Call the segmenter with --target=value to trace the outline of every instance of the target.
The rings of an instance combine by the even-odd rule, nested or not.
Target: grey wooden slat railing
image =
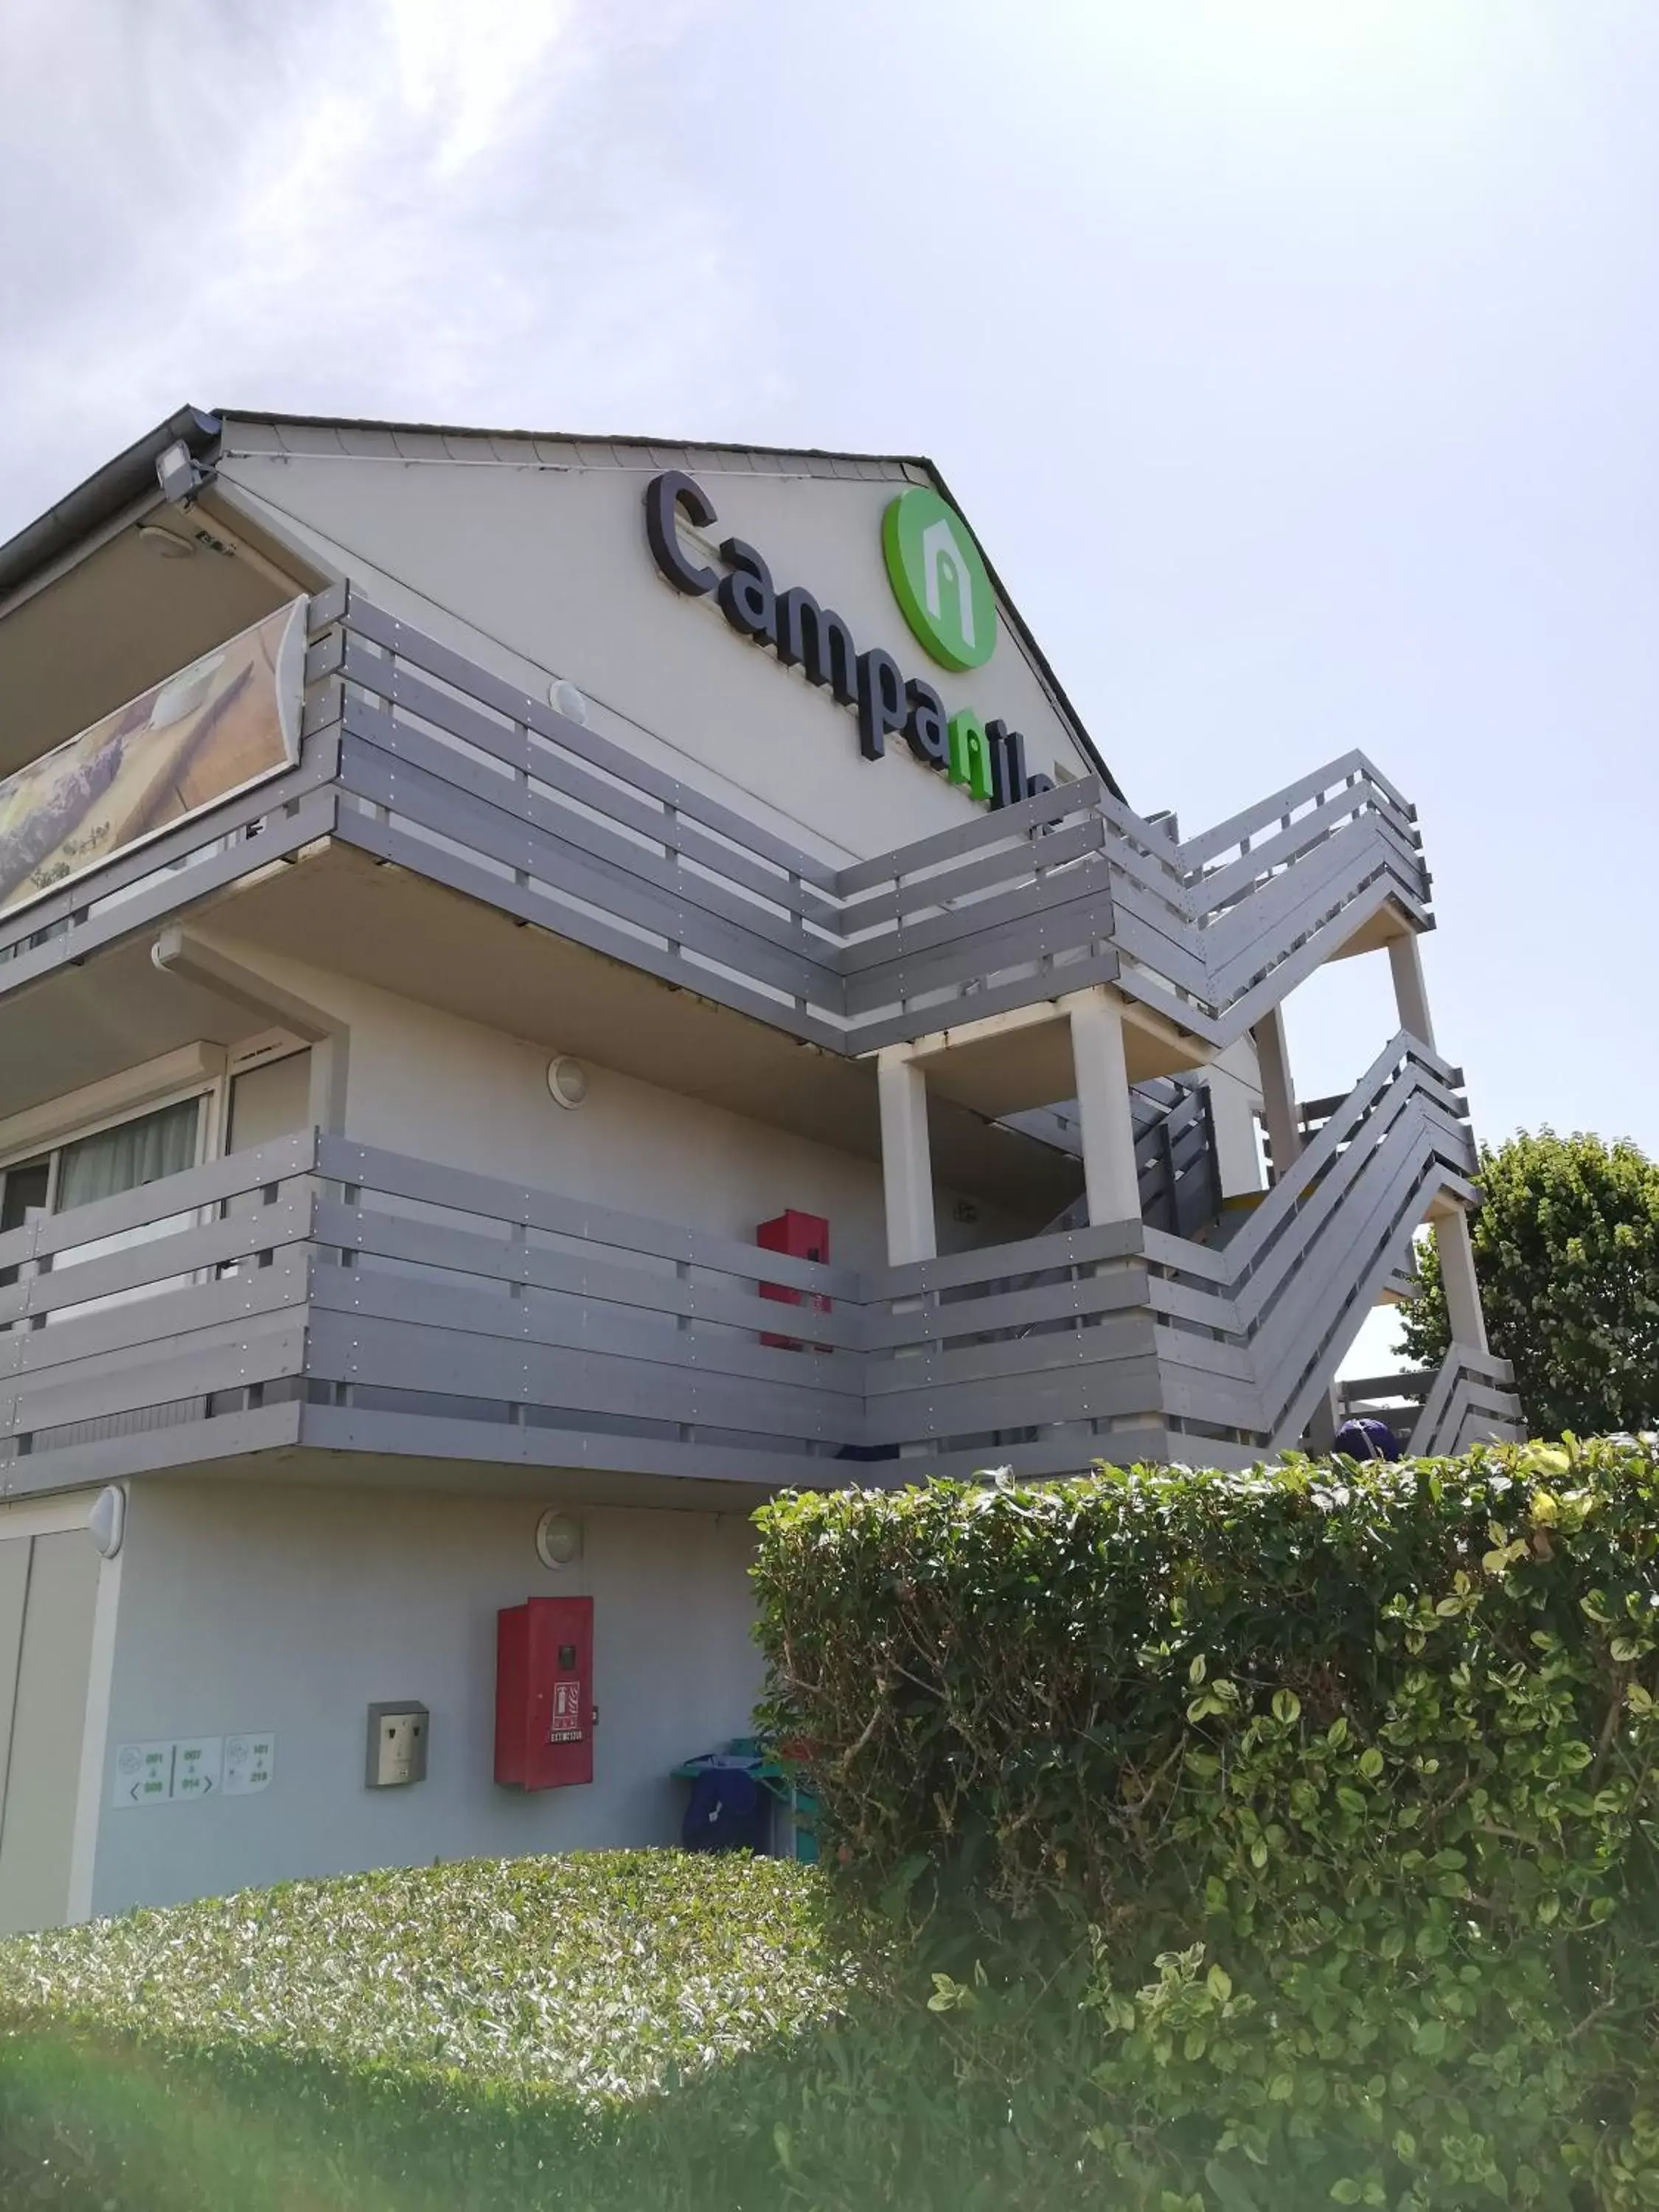
[[[1082,1465],[1129,1436],[1179,1451],[1183,1432],[1236,1457],[1296,1440],[1314,1390],[1436,1195],[1468,1194],[1469,1140],[1436,1056],[1406,1037],[1395,1040],[1230,1248],[1218,1253],[1133,1222],[1090,1227],[861,1275],[544,1191],[308,1132],[0,1237],[0,1268],[20,1271],[1,1295],[0,1448],[9,1486],[76,1480],[88,1453],[54,1438],[194,1406],[180,1455],[203,1457],[198,1430],[245,1420],[273,1389],[301,1400],[293,1438],[393,1450],[398,1438],[468,1437],[455,1456],[706,1474],[723,1450],[727,1479],[831,1480],[845,1460],[1008,1458],[1029,1470]],[[1436,1434],[1509,1419],[1502,1363],[1466,1361],[1429,1421]],[[763,1282],[802,1294],[794,1307],[760,1296]],[[86,1247],[138,1232],[146,1237],[92,1257]]]
[[[1183,845],[1120,803],[1091,776],[839,870],[382,611],[352,590],[337,588],[313,603],[304,744],[299,767],[0,923],[0,997],[328,835],[816,1043],[851,1054],[1107,981],[1167,1015],[1206,1045],[1225,1045],[1390,901],[1413,926],[1427,926],[1428,881],[1413,811],[1362,755],[1351,753]]]

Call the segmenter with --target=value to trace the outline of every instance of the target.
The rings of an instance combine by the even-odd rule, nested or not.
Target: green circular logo
[[[932,489],[915,486],[893,500],[884,513],[883,538],[885,562],[894,592],[911,629],[932,656],[948,669],[963,670],[983,665],[995,648],[997,630],[996,609],[990,583],[976,545],[960,516]]]

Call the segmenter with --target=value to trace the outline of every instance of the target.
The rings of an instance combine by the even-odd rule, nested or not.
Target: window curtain
[[[64,1146],[60,1155],[56,1210],[62,1212],[187,1170],[195,1164],[200,1101],[193,1098]]]

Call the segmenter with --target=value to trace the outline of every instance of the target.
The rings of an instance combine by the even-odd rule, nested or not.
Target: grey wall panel
[[[992,1425],[1024,1426],[1019,1410],[1027,1379],[1061,1370],[1100,1370],[1121,1358],[1153,1353],[1157,1344],[1150,1316],[1139,1312],[1109,1316],[1085,1328],[1006,1335],[994,1342],[951,1348],[928,1347],[914,1354],[866,1363],[865,1390],[872,1408],[922,1392],[936,1395],[976,1383],[1000,1385],[1009,1408]]]
[[[150,1346],[118,1366],[115,1354],[71,1370],[56,1370],[38,1382],[26,1377],[16,1389],[13,1425],[19,1434],[160,1405],[194,1395],[234,1389],[300,1374],[306,1366],[307,1329],[303,1319],[276,1319],[252,1331],[238,1323],[225,1331],[203,1330],[164,1351]]]
[[[764,1279],[832,1297],[857,1298],[862,1279],[854,1271],[798,1259],[708,1232],[658,1221],[540,1188],[507,1184],[494,1177],[428,1163],[341,1138],[325,1136],[316,1155],[321,1174],[375,1193],[422,1202],[629,1251],[643,1252],[755,1280]]]
[[[1044,1370],[1024,1377],[1017,1391],[1000,1379],[951,1383],[935,1391],[872,1401],[866,1435],[872,1444],[919,1441],[1083,1419],[1105,1418],[1157,1408],[1160,1394],[1160,1365],[1155,1352],[1097,1364],[1081,1364]]]
[[[78,1788],[100,1559],[89,1537],[82,1530],[35,1536],[20,1652],[3,1818],[0,1826],[0,1932],[50,1927],[67,1917],[70,1853]]]
[[[780,1302],[766,1300],[736,1279],[711,1282],[701,1264],[695,1278],[623,1263],[597,1249],[576,1254],[415,1220],[380,1209],[322,1201],[317,1208],[315,1237],[320,1244],[352,1253],[386,1257],[490,1280],[754,1331],[780,1328]],[[866,1340],[861,1310],[843,1301],[809,1314],[812,1340],[855,1349]],[[757,1276],[764,1272],[750,1252],[746,1268]]]
[[[1285,787],[1267,799],[1230,817],[1200,835],[1183,842],[1182,849],[1189,866],[1198,868],[1231,853],[1245,837],[1253,840],[1310,801],[1317,802],[1329,791],[1346,782],[1351,776],[1362,772],[1376,781],[1376,773],[1362,752],[1355,750]]]
[[[32,1537],[0,1535],[0,1838],[3,1836],[4,1810],[15,1723],[16,1696],[33,1547]]]
[[[1024,1003],[1056,995],[1054,971],[1038,969],[1036,963],[1075,951],[1085,952],[1097,942],[1112,938],[1112,909],[1109,895],[1103,890],[1095,900],[1066,901],[988,933],[967,932],[947,944],[915,953],[904,953],[845,980],[845,1002],[850,1016],[878,1015],[902,1004],[925,1001],[926,994],[944,991],[952,994],[952,1008],[961,1006],[961,992],[972,984],[973,1019],[982,1018],[988,994],[980,988],[988,977],[1006,978],[1010,970],[1023,968],[1031,971],[1023,985]],[[915,1033],[951,1025],[949,1012],[941,1007],[938,1018],[917,1023]]]
[[[0,1466],[0,1490],[8,1498],[46,1496],[97,1484],[207,1464],[215,1475],[233,1478],[257,1474],[264,1463],[260,1455],[282,1451],[298,1441],[301,1408],[297,1401],[287,1401],[248,1411],[213,1414],[187,1425],[140,1432],[37,1452]]]
[[[576,726],[465,658],[378,611],[354,593],[349,617],[351,628],[423,672],[483,702],[506,720],[521,721],[575,757],[677,808],[701,825],[763,854],[826,891],[835,887],[836,872],[823,862],[768,832],[757,823],[590,730]],[[402,677],[396,669],[358,679],[396,702]]]
[[[465,830],[443,818],[446,785],[504,817],[485,830],[496,842],[484,847],[505,858],[507,843],[523,824],[544,841],[522,864],[540,873],[557,873],[561,856],[568,852],[583,869],[596,865],[635,878],[662,896],[693,905],[787,950],[798,951],[804,941],[801,923],[802,894],[782,878],[770,878],[765,900],[731,889],[703,871],[678,865],[668,848],[678,842],[674,823],[659,813],[647,846],[631,832],[611,829],[572,807],[559,805],[533,787],[389,716],[377,716],[356,701],[348,731],[342,753],[341,781],[358,795],[405,810],[452,836],[465,836]],[[712,857],[720,854],[713,841],[702,840],[702,849]],[[413,771],[432,778],[432,786],[416,786]],[[720,873],[735,878],[735,870],[722,864]]]
[[[501,1340],[410,1322],[334,1314],[313,1312],[308,1371],[319,1378],[374,1387],[610,1415],[692,1423],[792,1437],[856,1441],[860,1417],[857,1399],[811,1384],[809,1358],[800,1382],[783,1385],[644,1358]]]
[[[1005,1329],[1024,1328],[1066,1319],[1080,1322],[1103,1314],[1145,1306],[1149,1303],[1147,1274],[1142,1268],[1107,1274],[1091,1274],[1082,1269],[1067,1272],[1067,1279],[1009,1289],[1002,1293],[942,1304],[930,1302],[920,1310],[893,1310],[872,1315],[862,1325],[863,1345],[872,1354],[928,1344],[939,1344]]]
[[[67,1248],[125,1232],[176,1214],[203,1208],[305,1173],[315,1158],[316,1132],[308,1129],[259,1146],[108,1198],[51,1216],[0,1237],[0,1267],[47,1256]]]
[[[305,1193],[297,1193],[279,1205],[179,1231],[89,1260],[27,1278],[0,1292],[0,1322],[23,1315],[43,1315],[155,1283],[168,1277],[239,1260],[305,1238],[310,1232],[310,1200]],[[56,1218],[71,1221],[72,1213]]]
[[[774,1304],[746,1330],[679,1323],[674,1316],[592,1298],[530,1293],[522,1297],[469,1291],[440,1280],[322,1267],[313,1275],[313,1311],[439,1328],[456,1334],[487,1337],[511,1345],[590,1352],[613,1360],[641,1360],[704,1374],[751,1377],[756,1382],[842,1393],[854,1402],[862,1386],[866,1364],[856,1353],[802,1352],[762,1344],[759,1333],[780,1334],[779,1319],[792,1310]],[[793,1330],[803,1342],[814,1342],[811,1316],[799,1316]]]
[[[559,1427],[515,1427],[362,1408],[307,1406],[301,1434],[305,1443],[322,1449],[403,1458],[437,1458],[464,1465],[483,1461],[538,1468],[659,1474],[694,1480],[754,1483],[757,1498],[776,1486],[836,1487],[860,1471],[856,1464],[834,1458],[770,1449],[747,1453],[729,1447]]]
[[[1024,979],[969,991],[953,991],[937,1000],[914,996],[908,1012],[875,1013],[862,1018],[852,1035],[859,1053],[873,1053],[886,1044],[924,1036],[967,1018],[978,1020],[1095,985],[1120,980],[1120,955],[1109,946],[1099,952],[1074,959],[1062,955],[1045,967],[1033,963]],[[1186,1017],[1196,1031],[1200,1024],[1194,1018]],[[1176,1006],[1176,1016],[1185,1016],[1185,1010]]]
[[[894,890],[873,894],[834,911],[836,930],[850,938],[908,916],[936,914],[943,903],[1001,886],[1019,875],[1050,874],[1104,848],[1106,830],[1097,818],[1084,818],[1048,829],[1041,839],[1029,846],[1000,846],[976,858],[963,860],[924,876],[910,875]]]
[[[520,787],[531,817],[572,836],[575,825],[597,814],[596,830],[608,822],[653,848],[672,846],[682,855],[790,910],[838,926],[840,909],[825,894],[801,878],[797,854],[784,866],[707,833],[677,807],[639,794],[580,765],[523,727],[493,721],[445,693],[405,682],[399,685],[410,710],[500,763],[498,769],[415,727],[407,713],[356,695],[344,708],[346,738],[362,739],[399,758],[406,757],[497,804],[501,784],[530,777],[554,796]],[[611,850],[617,832],[610,830],[600,850]]]
[[[939,884],[928,909],[905,913],[885,931],[846,945],[837,955],[840,971],[850,976],[945,948],[978,955],[981,967],[995,965],[983,957],[988,945],[971,942],[1044,914],[1055,917],[1056,927],[1072,929],[1072,916],[1061,909],[1089,908],[1110,896],[1110,870],[1103,853],[1090,849],[1067,866],[1039,870],[1035,863],[1042,857],[1024,848],[1012,855],[1005,877],[968,895],[951,879]]]
[[[468,848],[668,939],[690,945],[736,967],[744,975],[810,998],[833,993],[830,973],[795,947],[800,942],[788,927],[708,884],[617,837],[562,836],[529,818],[533,793],[519,794],[505,778],[498,794],[487,798],[412,762],[379,752],[359,739],[348,738],[341,765],[343,787]],[[611,852],[591,850],[609,842]]]
[[[51,1327],[0,1336],[0,1352],[9,1356],[0,1372],[15,1376],[64,1380],[67,1375],[100,1372],[100,1363],[131,1364],[210,1329],[228,1337],[258,1329],[265,1318],[305,1304],[310,1278],[310,1253],[290,1249],[281,1263],[247,1273],[131,1297],[84,1319],[61,1320]]]
[[[1086,776],[992,815],[969,821],[912,842],[885,854],[842,868],[834,875],[832,887],[840,901],[855,901],[860,891],[883,890],[900,878],[960,856],[975,854],[986,847],[1025,834],[1036,826],[1085,811],[1097,804],[1102,787],[1098,777]]]
[[[335,832],[341,841],[501,909],[680,988],[693,988],[741,1012],[834,1051],[845,1048],[842,1030],[782,997],[767,997],[647,939],[559,900],[553,887],[519,884],[389,823],[349,807],[343,809]]]

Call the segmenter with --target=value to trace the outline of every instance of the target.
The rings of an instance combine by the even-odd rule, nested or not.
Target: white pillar
[[[1435,1048],[1435,1038],[1428,1005],[1419,938],[1414,932],[1390,941],[1388,947],[1401,1028],[1431,1050]]]
[[[1451,1341],[1484,1353],[1489,1349],[1477,1280],[1468,1215],[1461,1206],[1442,1217],[1434,1226],[1441,1278],[1445,1294]]]
[[[1296,1096],[1279,1010],[1274,1007],[1262,1016],[1253,1029],[1261,1073],[1264,1114],[1273,1158],[1274,1181],[1283,1180],[1303,1148]]]
[[[1087,1206],[1091,1225],[1141,1219],[1141,1212],[1121,1006],[1100,989],[1066,996],[1059,1002],[1068,1016],[1083,1147]]]
[[[889,1264],[895,1266],[936,1256],[937,1247],[925,1078],[921,1067],[911,1060],[902,1048],[889,1048],[878,1054],[878,1076]]]

